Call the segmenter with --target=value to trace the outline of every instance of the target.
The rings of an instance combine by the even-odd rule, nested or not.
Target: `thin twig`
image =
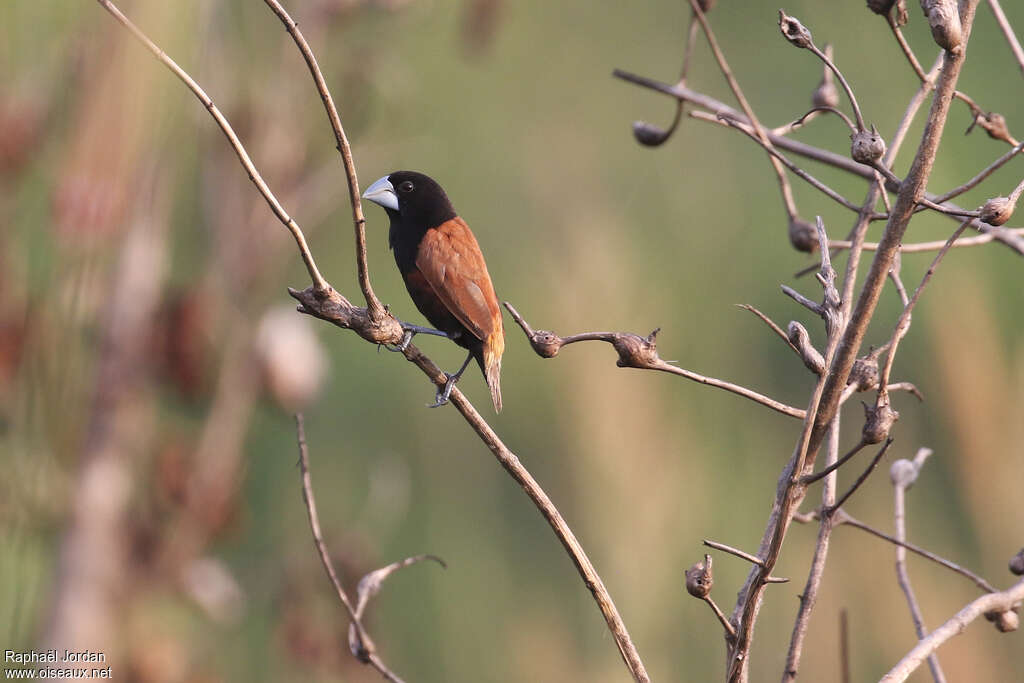
[[[741,131],[764,148],[771,156],[783,164],[795,174],[827,196],[848,209],[858,211],[859,207],[836,191],[807,172],[783,155],[770,143],[766,143],[756,136],[756,131],[751,129],[748,125],[731,117],[721,115],[716,117],[729,126]],[[692,118],[707,120],[712,116],[703,112],[695,111],[690,114]],[[876,219],[884,219],[884,214],[879,214]]]
[[[706,546],[722,551],[740,558],[758,566],[763,566],[763,561],[758,557],[746,552],[728,545],[706,539],[701,542]]]
[[[832,506],[825,508],[830,514],[832,510],[840,508],[859,488],[873,471],[887,451],[893,440],[889,438],[875,456],[866,468],[850,487]]]
[[[714,601],[709,594],[703,598],[712,610],[730,638],[735,637],[735,629]]]
[[[804,411],[771,398],[745,387],[684,369],[665,361],[658,355],[656,341],[657,329],[646,337],[624,332],[586,332],[563,337],[546,330],[534,330],[514,307],[507,301],[503,304],[521,328],[536,353],[543,358],[552,358],[566,345],[586,341],[599,341],[611,344],[619,356],[616,364],[620,367],[661,371],[680,376],[698,383],[725,390],[756,402],[788,416],[800,419],[804,417]]]
[[[921,449],[913,461],[897,461],[892,471],[892,479],[894,490],[894,523],[896,530],[896,539],[906,542],[906,526],[905,495],[908,488],[916,479],[921,467],[931,451],[927,449]],[[896,572],[899,585],[905,596],[918,639],[924,639],[927,633],[922,613],[912,586],[906,564],[906,549],[899,544],[896,549]],[[928,656],[929,665],[935,683],[945,683],[945,677],[937,656],[931,652]],[[897,474],[900,465],[907,465],[904,474]]]
[[[963,632],[969,624],[984,614],[995,611],[1005,611],[1019,604],[1024,598],[1024,578],[1004,592],[995,592],[975,599],[920,642],[884,676],[880,679],[879,683],[902,683],[919,667],[921,663],[949,639]]]
[[[840,679],[841,683],[851,683],[852,680],[851,675],[849,645],[848,613],[846,608],[842,608],[839,613],[840,629],[839,637],[840,655]]]
[[[730,88],[755,131],[759,140],[770,149],[771,144],[770,139],[754,112],[733,74],[718,44],[714,34],[704,14],[696,0],[689,0],[692,11],[700,23],[711,50],[720,69]],[[790,219],[795,218],[798,214],[790,184],[780,161],[773,156],[769,156],[770,161],[777,177],[786,212]]]
[[[902,244],[899,250],[902,253],[916,253],[940,250],[948,243],[948,239],[925,242]],[[978,246],[989,243],[996,239],[995,234],[991,233],[986,233],[976,236],[960,238],[951,247],[959,247]],[[829,248],[849,248],[853,243],[846,240],[829,240]],[[862,244],[863,251],[876,251],[879,247],[878,243],[866,242]],[[1018,236],[1024,237],[1024,228],[1011,228],[1007,231]]]
[[[329,290],[330,286],[317,269],[301,228],[286,212],[265,182],[230,124],[199,84],[132,22],[109,0],[96,0],[100,4],[161,62],[179,78],[200,101],[214,119],[226,137],[249,176],[276,216],[290,231],[296,243],[314,287],[319,291]]]
[[[944,203],[975,187],[990,176],[994,172],[1000,168],[1024,149],[1024,141],[1013,147],[1007,152],[994,161],[972,178],[963,184],[945,193],[934,198],[933,201],[937,203]]]
[[[936,85],[935,93],[921,143],[899,192],[877,252],[841,341],[834,364],[828,374],[821,409],[817,414],[809,448],[812,460],[836,411],[848,377],[880,297],[881,292],[913,213],[917,199],[924,194],[926,184],[931,172],[948,114],[951,98],[965,58],[966,49],[957,52],[945,51],[943,55],[944,64]],[[961,6],[963,38],[965,45],[969,37],[978,0],[967,0]]]
[[[987,0],[990,8],[1014,55],[1020,69],[1024,73],[1024,50],[1014,31],[1004,13],[998,0]]]
[[[299,49],[309,69],[328,116],[336,141],[337,148],[342,157],[346,175],[355,233],[358,278],[371,320],[376,321],[383,320],[387,315],[385,308],[375,294],[371,286],[367,264],[367,252],[365,230],[365,220],[362,209],[358,180],[350,146],[336,107],[313,52],[295,22],[277,0],[265,0],[266,4],[282,22]]]
[[[379,671],[385,678],[394,683],[403,683],[383,662],[376,654],[374,644],[366,632],[341,583],[324,543],[311,482],[307,444],[304,429],[304,420],[301,412],[295,415],[303,498],[305,503],[310,523],[314,543],[326,572],[358,635],[358,648],[353,654],[361,661],[369,664]]]
[[[922,292],[937,269],[939,264],[952,245],[967,227],[969,221],[964,221],[950,237],[942,248],[936,255],[910,300],[906,305],[900,316],[889,343],[887,358],[880,374],[879,385],[880,397],[887,395],[887,386],[898,345],[909,329],[911,321],[911,314],[919,299]]]
[[[804,589],[800,595],[800,608],[795,620],[782,679],[784,683],[795,680],[797,676],[800,661],[812,611],[815,605],[823,576],[830,546],[831,535],[834,527],[832,519],[824,514],[821,519],[813,558]],[[831,466],[838,462],[840,416],[837,414],[830,429],[826,458],[827,464]],[[824,485],[822,495],[822,509],[831,507],[835,499],[836,476],[829,476]]]
[[[968,579],[984,591],[989,592],[996,592],[995,588],[983,578],[973,572],[912,543],[900,540],[870,526],[851,516],[840,508],[836,510],[834,516],[837,525],[848,525],[866,532],[879,538],[906,549],[918,555],[950,570]]]
[[[808,485],[817,481],[829,475],[847,462],[851,458],[855,455],[867,444],[862,440],[849,451],[840,458],[831,463],[819,472],[802,477],[802,483]]]

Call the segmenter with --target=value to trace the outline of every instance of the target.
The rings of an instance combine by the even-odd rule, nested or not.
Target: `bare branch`
[[[1006,611],[1019,604],[1024,598],[1024,578],[1012,587],[1002,592],[996,592],[977,598],[922,640],[892,669],[880,679],[880,683],[902,683],[919,667],[921,663],[952,637],[963,632],[969,624],[984,614],[995,611]]]
[[[912,543],[900,540],[876,529],[854,518],[840,508],[834,514],[836,524],[852,526],[893,544],[904,548],[914,553],[967,578],[984,591],[989,592],[996,592],[995,588],[983,578],[967,569],[951,561],[941,557]]]
[[[951,236],[943,247],[936,255],[918,287],[902,312],[889,343],[888,355],[881,372],[879,383],[880,387],[879,391],[880,401],[887,396],[887,387],[896,351],[901,340],[909,329],[912,311],[918,301],[923,290],[937,269],[939,264],[952,245],[967,227],[969,221],[964,221]]]
[[[793,351],[799,355],[800,351],[789,338],[789,336],[773,321],[763,313],[751,305],[745,304],[735,304],[739,307],[752,313],[760,319],[774,331],[778,336],[782,338]]]
[[[830,513],[834,510],[840,508],[866,480],[873,471],[881,459],[887,451],[893,440],[890,437],[885,443],[862,473],[851,486],[832,506],[826,510]]]
[[[804,417],[804,411],[777,401],[745,387],[680,368],[661,359],[657,351],[656,336],[660,329],[656,329],[646,337],[624,332],[588,332],[562,337],[550,331],[533,329],[509,302],[504,302],[505,306],[522,329],[535,352],[543,358],[553,358],[563,346],[582,341],[601,341],[611,344],[619,356],[616,365],[620,367],[653,370],[674,374],[699,383],[728,391],[761,404],[783,414],[800,419]]]
[[[755,131],[758,139],[768,148],[772,147],[770,139],[755,114],[733,74],[718,44],[714,34],[704,14],[696,0],[689,0],[692,11],[699,21],[712,52],[730,88]],[[791,219],[798,214],[790,184],[780,161],[771,155],[770,160],[777,177],[787,214]]]
[[[916,253],[940,250],[948,243],[948,239],[926,242],[902,244],[899,250],[902,253]],[[985,234],[958,239],[951,247],[957,247],[978,246],[992,242],[996,239],[996,235],[990,231]],[[829,240],[829,248],[850,248],[853,244],[848,240]],[[863,251],[877,251],[879,243],[865,242],[862,246]],[[1020,237],[1024,237],[1024,228],[1011,228],[1006,231]]]
[[[370,319],[375,322],[380,322],[388,315],[384,307],[373,291],[370,281],[367,263],[367,252],[365,232],[365,220],[362,209],[358,180],[350,146],[332,97],[313,53],[297,25],[277,0],[264,0],[282,22],[299,49],[309,69],[328,116],[345,169],[356,239],[356,255],[359,284],[365,299]]]
[[[728,545],[706,539],[701,542],[706,546],[722,551],[740,558],[758,566],[763,566],[764,564],[762,560],[756,556]]]
[[[249,176],[276,216],[290,231],[296,243],[315,289],[322,292],[331,288],[318,270],[300,227],[287,213],[269,188],[249,156],[230,124],[199,84],[194,80],[152,41],[109,0],[97,0],[100,4],[161,62],[179,78],[200,101],[214,119],[228,140]]]
[[[998,0],[987,0],[990,8],[1014,55],[1020,69],[1024,73],[1024,50],[1014,31],[1004,13]]]
[[[322,563],[339,599],[349,616],[351,628],[349,636],[352,653],[359,661],[369,664],[379,671],[385,678],[394,683],[402,683],[400,679],[386,666],[376,653],[375,645],[361,624],[361,611],[357,612],[353,607],[342,585],[328,553],[323,538],[311,483],[303,416],[299,412],[295,416],[303,498],[305,502],[314,542]]]

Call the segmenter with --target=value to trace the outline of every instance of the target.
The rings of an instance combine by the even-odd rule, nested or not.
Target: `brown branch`
[[[994,161],[972,178],[963,184],[945,193],[934,198],[935,203],[944,203],[975,187],[990,176],[994,172],[1000,168],[1024,149],[1024,142],[1022,142],[1012,148]]]
[[[986,613],[1006,611],[1020,604],[1024,597],[1024,578],[1012,587],[1002,592],[994,592],[976,599],[970,603],[925,638],[921,639],[917,645],[884,676],[880,679],[880,683],[902,683],[919,667],[921,663],[949,639],[963,632],[969,624]]]
[[[356,307],[328,284],[317,271],[298,225],[288,217],[264,182],[227,121],[196,82],[183,71],[107,0],[97,0],[139,39],[163,63],[175,73],[204,104],[224,131],[243,164],[278,217],[292,231],[313,281],[313,286],[300,292],[289,288],[289,293],[301,303],[299,310],[346,329],[352,329],[368,341],[379,344],[398,344],[404,337],[401,324],[390,315],[378,320],[365,308]],[[452,391],[451,401],[505,468],[524,489],[546,518],[572,559],[603,614],[626,664],[636,681],[650,681],[610,596],[579,543],[550,500],[514,455],[504,445],[457,388]],[[409,344],[402,353],[413,362],[438,386],[443,386],[448,377],[413,345]]]
[[[342,125],[338,112],[313,52],[295,22],[277,0],[264,0],[282,22],[299,49],[309,69],[328,116],[336,141],[336,147],[341,155],[346,175],[355,234],[358,281],[366,302],[370,320],[378,324],[387,317],[388,313],[373,291],[369,278],[365,229],[365,218],[363,214],[358,180],[350,146]]]
[[[770,139],[754,112],[733,74],[718,44],[714,34],[697,0],[689,0],[692,11],[699,21],[714,57],[724,77],[750,123],[756,132],[757,138],[770,149],[771,144]],[[795,218],[798,214],[792,191],[781,162],[773,156],[769,156],[771,163],[777,177],[785,208],[790,219]]]
[[[739,307],[752,313],[756,316],[772,329],[797,355],[800,355],[800,350],[790,339],[788,335],[773,321],[763,313],[751,305],[745,304],[735,304]]]
[[[853,517],[840,508],[836,510],[834,516],[837,525],[848,525],[861,530],[893,544],[904,548],[918,555],[950,570],[970,580],[981,589],[987,592],[996,592],[995,588],[983,578],[969,570],[955,563],[912,543],[900,540],[890,535],[880,531]],[[820,513],[815,512],[813,517],[819,517]]]
[[[902,253],[916,253],[940,250],[948,243],[948,239],[925,242],[902,244],[899,250]],[[979,235],[959,239],[952,245],[953,249],[957,247],[978,246],[990,243],[996,239],[996,235],[990,232]],[[847,240],[829,240],[829,248],[850,248],[853,243]],[[862,246],[863,251],[877,251],[879,243],[864,242]],[[1006,230],[1016,236],[1024,237],[1024,228],[1011,228]]]
[[[922,292],[937,269],[942,259],[969,224],[965,220],[950,237],[936,255],[910,300],[903,309],[888,345],[888,352],[886,361],[881,371],[879,383],[879,401],[887,401],[887,386],[898,345],[909,329],[911,322],[911,314],[919,299]]]
[[[924,194],[926,184],[931,172],[948,114],[953,92],[966,55],[966,41],[969,36],[978,0],[967,0],[962,7],[962,23],[965,45],[957,52],[945,51],[943,68],[937,82],[934,98],[925,127],[923,138],[899,193],[865,282],[826,379],[821,408],[816,417],[809,445],[809,460],[812,464],[828,425],[838,408],[840,397],[878,301],[888,273],[891,268],[918,199]]]
[[[824,515],[820,518],[819,530],[814,553],[805,586],[799,597],[801,607],[795,620],[782,679],[783,683],[796,679],[811,614],[816,602],[826,563],[834,524],[830,516]],[[840,419],[838,415],[832,425],[829,435],[827,458],[829,466],[835,465],[838,461]],[[822,494],[822,508],[826,509],[834,505],[836,486],[836,475],[827,477]]]
[[[291,232],[315,289],[322,291],[329,290],[330,286],[318,270],[300,227],[286,212],[269,188],[249,156],[230,124],[199,84],[193,79],[154,43],[109,0],[97,0],[100,4],[161,62],[177,76],[200,101],[214,119],[228,140],[249,176],[276,216]]]
[[[356,611],[353,607],[342,585],[328,553],[323,539],[309,472],[308,451],[304,429],[304,421],[301,413],[297,413],[295,417],[301,476],[302,493],[310,523],[314,543],[322,563],[339,599],[345,608],[356,634],[356,646],[352,650],[353,654],[359,661],[371,665],[388,680],[394,683],[402,683],[400,679],[387,667],[376,653],[375,645],[366,632]]]
[[[858,489],[866,480],[876,467],[879,462],[887,451],[893,440],[889,438],[875,456],[866,468],[845,493],[831,506],[825,509],[829,514],[843,505]]]
[[[1004,13],[998,0],[988,0],[988,4],[994,16],[1012,51],[1020,69],[1024,73],[1024,50],[1016,36],[1014,31]]]
[[[921,448],[913,461],[901,460],[894,463],[890,471],[894,492],[894,524],[896,528],[896,538],[901,541],[906,541],[905,504],[905,492],[916,480],[923,464],[931,453],[931,449]],[[906,551],[904,547],[896,546],[896,572],[899,585],[905,596],[918,639],[923,639],[927,633],[922,613],[911,584],[906,562]],[[928,657],[929,665],[935,683],[945,683],[945,676],[936,655],[932,652]]]
[[[508,302],[503,303],[521,328],[535,352],[543,358],[554,358],[563,346],[582,341],[602,341],[612,345],[619,357],[616,363],[618,367],[653,370],[674,374],[698,383],[725,390],[756,402],[783,414],[800,419],[804,418],[804,411],[780,402],[745,387],[680,368],[661,359],[657,353],[656,336],[660,329],[656,329],[646,337],[624,332],[588,332],[562,337],[548,330],[534,330],[517,310]]]

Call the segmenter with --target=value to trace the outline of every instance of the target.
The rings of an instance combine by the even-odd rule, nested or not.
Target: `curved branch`
[[[522,488],[547,521],[569,555],[586,586],[591,592],[610,630],[622,657],[635,681],[642,683],[650,680],[622,619],[609,593],[582,546],[551,500],[513,452],[508,448],[455,385],[450,396],[450,401],[497,459],[502,466]],[[311,288],[301,292],[291,289],[290,294],[300,302],[300,311],[345,328],[350,316],[366,315],[364,309],[354,307],[333,290],[327,298],[317,296]],[[402,352],[406,359],[413,363],[439,388],[445,386],[449,377],[411,342]]]
[[[1007,590],[982,596],[974,600],[926,637],[919,641],[915,647],[881,679],[879,683],[900,683],[905,680],[933,653],[950,638],[963,632],[969,624],[984,614],[995,611],[1006,611],[1024,600],[1024,578]]]
[[[363,214],[358,180],[350,146],[332,97],[313,53],[297,25],[277,0],[264,0],[270,9],[278,16],[298,47],[310,71],[327,113],[345,169],[355,234],[358,280],[372,321],[379,322],[388,315],[384,307],[373,291],[369,278],[365,229],[365,218]]]
[[[199,84],[134,24],[109,0],[97,0],[100,4],[161,62],[179,78],[200,101],[212,116],[228,140],[253,183],[270,206],[276,217],[288,228],[294,238],[315,289],[322,291],[330,290],[330,286],[317,269],[301,228],[287,213],[269,188],[249,156],[230,124]]]
[[[657,352],[656,336],[660,329],[656,329],[646,338],[631,333],[615,332],[589,332],[563,337],[546,330],[534,330],[508,301],[503,303],[522,329],[535,352],[543,358],[553,358],[563,346],[582,341],[602,341],[611,344],[619,355],[616,366],[660,371],[681,376],[695,382],[722,389],[749,399],[783,414],[799,419],[805,418],[805,411],[780,402],[745,387],[683,369],[661,359]]]

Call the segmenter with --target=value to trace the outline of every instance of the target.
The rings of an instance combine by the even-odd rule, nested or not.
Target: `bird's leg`
[[[454,374],[445,373],[447,380],[443,388],[439,388],[436,395],[435,403],[428,406],[434,408],[448,404],[452,390],[473,358],[473,354],[471,351],[459,370]]]
[[[404,352],[410,343],[415,334],[421,333],[445,337],[451,337],[448,333],[442,331],[405,322],[400,322],[401,326],[404,331],[403,340],[396,346],[384,345],[387,350],[394,352]]]

